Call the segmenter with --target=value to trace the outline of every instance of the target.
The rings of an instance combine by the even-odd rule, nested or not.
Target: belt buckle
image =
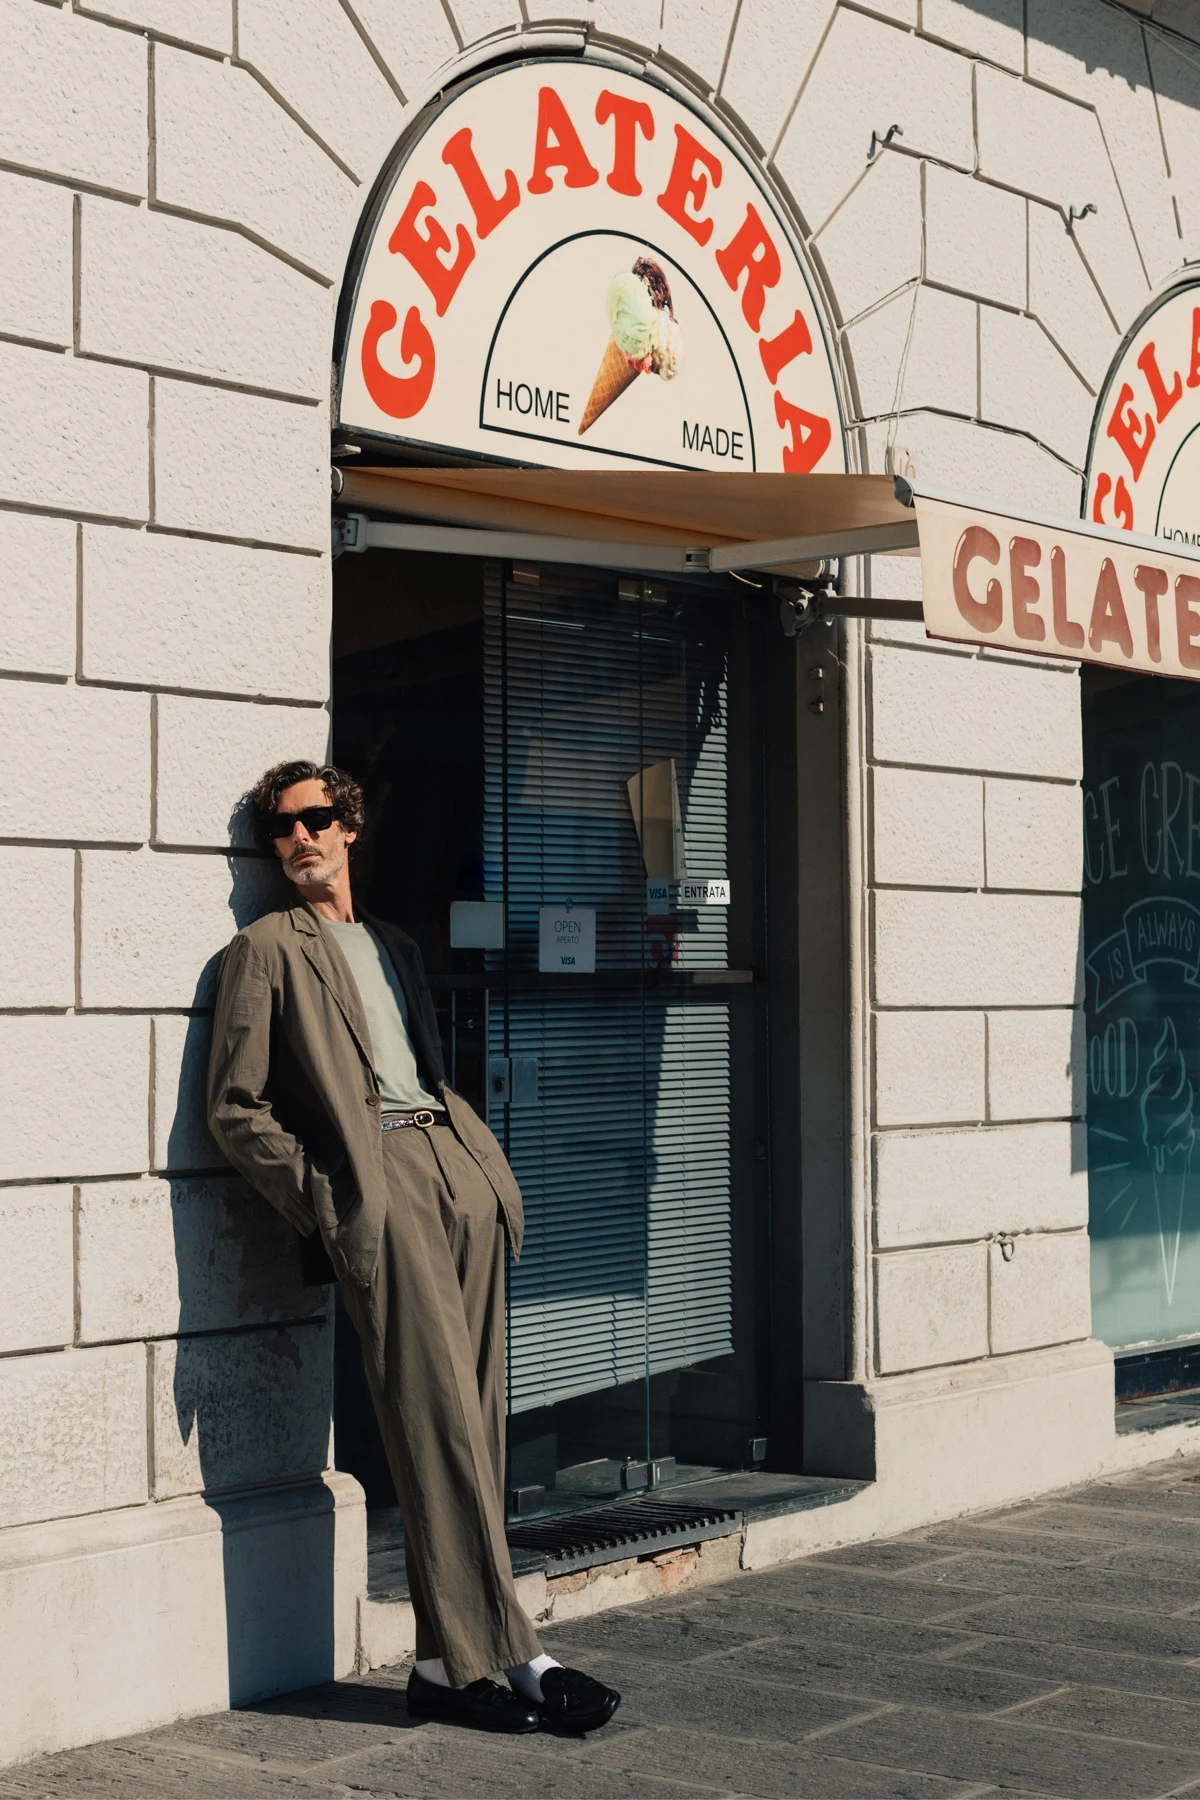
[[[412,1116],[413,1125],[423,1130],[431,1128],[435,1121],[435,1116],[431,1109],[420,1109],[415,1111]]]

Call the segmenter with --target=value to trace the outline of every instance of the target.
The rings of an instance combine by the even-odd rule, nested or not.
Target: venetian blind
[[[537,971],[538,907],[548,905],[596,908],[597,976],[559,975],[531,987],[515,983],[491,1012],[491,1054],[535,1057],[539,1068],[539,1101],[505,1108],[506,1147],[525,1196],[528,1244],[510,1287],[511,1408],[518,1412],[727,1353],[731,1348],[730,1130],[729,1006],[716,990],[667,993],[642,979],[648,962],[719,968],[727,962],[726,913],[715,907],[682,917],[680,934],[647,931],[643,863],[625,782],[651,764],[674,758],[679,782],[688,873],[715,876],[727,873],[726,664],[718,613],[712,607],[621,600],[614,580],[543,568],[538,585],[504,584],[498,566],[487,574],[485,629],[485,887],[488,898],[507,900],[508,968],[518,978]],[[489,979],[496,984],[504,961],[495,955]]]

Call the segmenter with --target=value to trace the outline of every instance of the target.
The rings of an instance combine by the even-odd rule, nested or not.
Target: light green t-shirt
[[[409,1030],[406,998],[397,971],[384,945],[365,924],[322,920],[321,924],[337,944],[349,966],[359,992],[367,1022],[384,1115],[427,1108],[443,1110],[441,1102],[422,1087]]]

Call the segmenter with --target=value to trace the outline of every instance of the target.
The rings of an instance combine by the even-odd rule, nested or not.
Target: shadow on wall
[[[1088,73],[1103,71],[1122,81],[1130,90],[1148,88],[1147,64],[1141,46],[1143,20],[1133,12],[1096,4],[1094,0],[1030,0],[1025,10],[1025,28],[1031,42],[1064,51]],[[1172,21],[1170,39],[1147,18],[1154,87],[1159,96],[1191,108],[1200,103],[1200,73],[1195,60],[1195,39],[1174,36],[1179,27]],[[1022,28],[1022,6],[1014,0],[966,0],[966,10],[978,18],[1019,33]],[[1042,72],[1033,67],[1030,72],[1036,77]]]
[[[201,1494],[220,1522],[229,1702],[235,1705],[328,1679],[335,1673],[335,1524],[333,1496],[320,1477],[329,1462],[333,1320],[329,1289],[303,1286],[297,1239],[292,1229],[227,1166],[205,1127],[205,1087],[213,997],[221,950],[204,963],[188,1018],[161,1023],[183,1028],[174,1046],[178,1067],[173,1095],[159,1094],[156,1162],[171,1169],[169,1188],[178,1295],[178,1336],[154,1343],[153,1498]],[[230,857],[232,922],[239,928],[288,898],[273,868],[257,855]],[[231,820],[231,836],[245,841]]]

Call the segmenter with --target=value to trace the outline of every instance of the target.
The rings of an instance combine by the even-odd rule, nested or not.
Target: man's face
[[[295,823],[290,837],[274,838],[273,843],[288,878],[301,890],[328,887],[339,879],[346,867],[348,848],[358,834],[344,829],[340,820],[334,819],[325,830],[311,833],[299,819]],[[277,803],[279,812],[295,814],[312,807],[327,807],[332,803],[324,785],[316,780],[305,780],[283,790]]]

